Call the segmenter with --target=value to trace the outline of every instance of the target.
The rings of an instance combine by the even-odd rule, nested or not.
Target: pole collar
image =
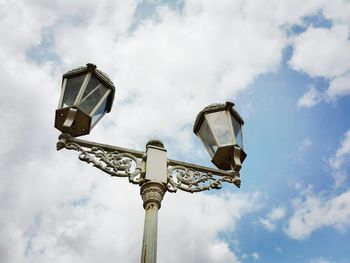
[[[166,191],[166,190],[165,186],[161,183],[149,181],[145,183],[141,186],[140,193],[142,197],[143,201],[143,206],[145,210],[147,210],[151,207],[155,205],[159,209],[160,209],[163,198]]]

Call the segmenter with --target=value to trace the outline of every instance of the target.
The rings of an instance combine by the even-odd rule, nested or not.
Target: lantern
[[[198,115],[193,128],[194,133],[200,138],[208,152],[212,158],[212,162],[220,169],[225,170],[232,170],[239,171],[246,156],[246,154],[243,149],[242,127],[244,122],[238,113],[233,107],[234,103],[230,102],[226,102],[226,104],[213,104],[203,109]]]
[[[74,137],[89,134],[91,130],[104,115],[105,113],[110,112],[114,98],[115,88],[112,82],[105,73],[97,69],[95,65],[88,63],[86,67],[82,67],[69,71],[63,75],[61,96],[59,102],[58,109],[56,110],[55,125],[56,128],[64,133],[67,133]]]

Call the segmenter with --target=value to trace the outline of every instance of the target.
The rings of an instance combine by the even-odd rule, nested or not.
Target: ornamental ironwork
[[[239,172],[224,176],[215,174],[211,172],[205,172],[197,171],[191,168],[188,168],[184,166],[173,166],[168,168],[168,179],[167,190],[170,192],[175,192],[179,189],[190,193],[203,191],[213,189],[222,189],[222,182],[226,182],[233,183],[239,187],[241,182],[239,176]]]
[[[117,147],[94,143],[77,139],[65,134],[61,134],[57,143],[57,150],[64,149],[79,151],[79,160],[91,164],[95,167],[112,176],[121,177],[127,177],[131,183],[141,185],[145,183],[146,161],[147,157],[146,153]],[[212,189],[222,189],[222,182],[232,183],[239,187],[241,183],[239,171],[224,171],[169,159],[168,166],[166,190],[173,193],[180,190],[192,193],[204,191]]]
[[[80,152],[78,158],[82,161],[86,162],[93,165],[93,166],[112,176],[121,177],[128,177],[130,182],[134,184],[142,184],[144,181],[145,167],[145,163],[142,159],[137,157],[132,154],[127,152],[113,151],[104,150],[103,147],[82,145],[78,142],[70,141],[62,136],[57,144],[57,150],[64,148],[70,150],[74,150]]]

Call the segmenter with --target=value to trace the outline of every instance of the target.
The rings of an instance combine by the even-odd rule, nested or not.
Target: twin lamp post
[[[115,93],[115,88],[113,83],[106,74],[97,69],[95,65],[89,63],[85,66],[69,71],[63,75],[61,96],[55,118],[55,127],[62,132],[57,143],[57,150],[65,149],[78,151],[80,160],[91,164],[95,167],[112,176],[127,177],[131,183],[139,185],[145,211],[145,215],[141,263],[156,263],[157,249],[157,226],[158,214],[164,194],[168,192],[174,192],[181,190],[192,193],[213,189],[220,189],[223,182],[233,183],[239,188],[241,183],[239,172],[246,155],[243,149],[242,130],[243,120],[233,107],[234,103],[228,102],[221,104],[214,104],[204,108],[198,115],[195,121],[193,131],[201,140],[211,157],[213,162],[218,169],[211,168],[170,159],[167,158],[167,152],[162,142],[158,140],[152,140],[147,143],[145,152],[76,139],[76,137],[88,134],[104,115],[111,111]]]

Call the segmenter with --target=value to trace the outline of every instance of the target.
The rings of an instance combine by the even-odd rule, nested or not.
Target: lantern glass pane
[[[235,135],[236,144],[238,144],[241,148],[242,150],[243,148],[243,143],[242,134],[242,130],[241,123],[234,118],[234,116],[232,116],[232,123]]]
[[[219,144],[222,145],[226,145],[235,144],[234,140],[233,135],[231,131],[230,126],[228,115],[226,111],[217,111],[219,112],[210,113],[206,115],[206,116],[217,139]]]
[[[108,96],[103,100],[103,101],[101,105],[98,108],[92,117],[92,126],[94,126],[97,122],[103,115],[106,111],[106,107]]]
[[[218,147],[214,137],[206,120],[204,120],[198,132],[199,137],[201,138],[208,151],[211,156],[213,156],[216,151]]]
[[[84,95],[79,105],[79,108],[83,110],[83,111],[87,113],[91,113],[91,112],[99,102],[102,98],[105,93],[106,93],[108,89],[104,86],[101,83],[100,85],[96,87],[89,93],[84,97]]]
[[[96,76],[91,76],[91,77],[86,87],[82,97],[82,101],[85,100],[86,97],[101,83],[94,77]]]
[[[65,87],[64,94],[62,101],[62,108],[67,107],[74,105],[75,100],[77,96],[82,85],[86,75],[81,75],[79,76],[67,79],[67,82]]]

